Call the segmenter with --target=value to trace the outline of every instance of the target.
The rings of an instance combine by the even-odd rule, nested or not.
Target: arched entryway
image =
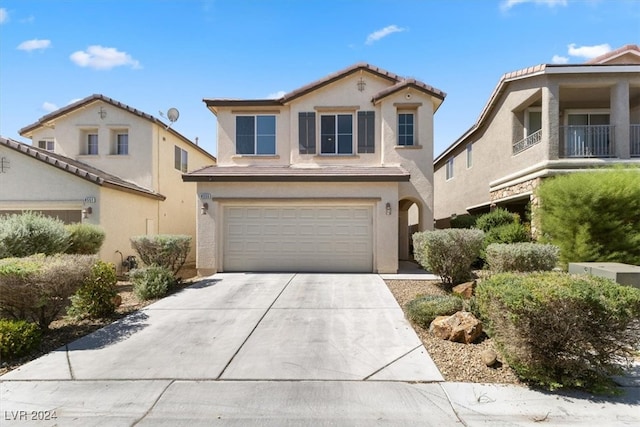
[[[414,233],[423,230],[420,223],[421,211],[422,207],[419,201],[414,200],[407,198],[399,201],[398,210],[398,230],[399,234],[398,239],[398,259],[402,261],[406,260],[413,261],[413,247],[412,236]]]

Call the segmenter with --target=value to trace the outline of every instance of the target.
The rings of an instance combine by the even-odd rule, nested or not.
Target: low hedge
[[[71,296],[71,306],[67,308],[67,312],[71,317],[80,319],[85,318],[103,318],[112,316],[116,311],[117,279],[115,265],[111,263],[107,263],[103,261],[97,261],[92,267],[90,276],[76,293]]]
[[[163,267],[169,270],[175,275],[184,264],[189,253],[192,237],[185,235],[145,235],[143,236],[135,236],[130,239],[133,248],[138,254],[143,263],[147,266],[155,265]]]
[[[21,320],[0,319],[0,359],[15,359],[30,353],[40,345],[42,336],[40,328],[34,323]]]
[[[156,299],[165,296],[170,289],[175,285],[176,281],[173,276],[172,272],[168,269],[161,266],[154,265],[133,270],[128,274],[133,285],[133,292],[139,299],[144,300]]]
[[[406,304],[406,308],[408,317],[423,328],[428,329],[432,321],[438,316],[451,315],[463,309],[463,300],[457,296],[447,295],[427,295],[415,299]]]
[[[500,244],[496,243],[488,245],[486,252],[486,262],[490,270],[494,272],[520,272],[549,271],[553,269],[558,263],[559,250],[558,246],[523,242],[525,243]]]
[[[599,277],[561,273],[544,272],[529,274],[502,273],[483,280],[476,289],[477,306],[486,330],[495,340],[507,361],[524,380],[550,388],[569,387],[582,388],[595,392],[612,391],[611,375],[620,373],[620,362],[629,361],[640,344],[640,289],[619,285],[610,280]]]

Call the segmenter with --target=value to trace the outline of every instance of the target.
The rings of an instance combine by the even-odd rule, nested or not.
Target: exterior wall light
[[[205,202],[201,207],[201,215],[206,215],[209,207],[208,203]]]
[[[92,212],[92,206],[91,208],[90,206],[85,209],[82,210],[82,217],[83,219],[87,219],[90,214],[91,216]]]
[[[391,215],[392,211],[391,204],[388,202],[387,201],[385,208],[386,215]]]

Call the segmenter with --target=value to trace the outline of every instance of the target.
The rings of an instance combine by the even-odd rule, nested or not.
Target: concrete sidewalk
[[[0,425],[75,426],[190,425],[294,426],[305,425],[367,426],[374,424],[410,426],[488,425],[640,425],[640,395],[636,384],[629,384],[628,393],[618,399],[599,399],[592,396],[542,393],[519,387],[445,382],[379,275],[284,274],[218,274],[54,352],[0,377]]]

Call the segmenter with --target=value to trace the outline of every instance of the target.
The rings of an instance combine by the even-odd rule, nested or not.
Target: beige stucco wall
[[[337,186],[325,183],[198,183],[197,194],[209,193],[212,199],[197,203],[208,202],[209,208],[206,215],[198,215],[198,233],[197,264],[199,274],[211,274],[222,270],[223,208],[225,204],[252,203],[274,204],[287,203],[306,204],[317,206],[328,203],[336,205],[365,204],[372,206],[373,212],[374,247],[373,248],[375,273],[395,273],[398,267],[397,250],[398,244],[397,221],[397,209],[392,209],[392,215],[386,215],[385,208],[387,202],[394,206],[398,196],[398,183],[341,183]]]

